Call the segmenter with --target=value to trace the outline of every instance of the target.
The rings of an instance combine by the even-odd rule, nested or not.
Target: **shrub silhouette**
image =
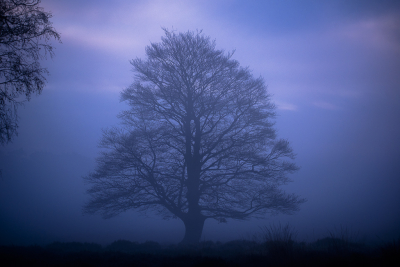
[[[278,225],[272,224],[268,226],[261,227],[262,232],[261,233],[264,244],[268,254],[274,257],[291,257],[294,251],[295,239],[297,235],[297,231],[293,228],[288,225],[290,224],[282,225],[279,223]]]
[[[69,242],[55,242],[46,246],[46,249],[51,252],[60,253],[73,253],[85,251],[94,252],[102,252],[103,249],[101,245],[93,243]]]
[[[119,252],[128,253],[134,253],[134,252],[138,251],[138,246],[140,245],[136,242],[132,242],[127,240],[118,240],[116,241],[115,241],[106,247],[106,250],[109,251]]]

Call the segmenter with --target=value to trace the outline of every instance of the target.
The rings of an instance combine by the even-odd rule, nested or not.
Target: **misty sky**
[[[164,221],[149,213],[147,218],[132,211],[104,221],[99,215],[82,215],[82,206],[88,198],[82,177],[95,169],[95,157],[100,151],[97,146],[104,128],[118,125],[117,114],[128,106],[119,100],[120,92],[134,82],[129,61],[137,57],[144,58],[145,47],[152,42],[159,42],[163,33],[162,27],[179,31],[202,29],[204,34],[216,40],[217,48],[229,51],[236,50],[233,58],[252,70],[255,77],[263,76],[277,108],[276,126],[279,138],[288,138],[297,156],[296,162],[302,169],[289,177],[294,181],[284,188],[308,199],[294,215],[267,216],[266,219],[241,222],[229,220],[227,224],[219,224],[210,220],[206,221],[202,240],[226,240],[242,238],[273,222],[289,223],[298,230],[300,239],[315,239],[328,234],[343,226],[362,237],[384,239],[400,237],[400,2],[380,0],[297,1],[201,0],[194,1],[70,0],[42,0],[42,7],[53,14],[53,26],[61,34],[62,44],[54,42],[56,56],[42,63],[50,72],[47,85],[40,96],[35,96],[18,111],[20,117],[18,135],[11,143],[0,148],[0,244],[44,244],[55,241],[71,241],[109,243],[118,239],[137,241],[180,242],[184,233],[184,224],[177,220]]]

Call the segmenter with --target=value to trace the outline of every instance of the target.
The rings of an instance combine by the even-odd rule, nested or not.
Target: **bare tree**
[[[92,199],[83,207],[86,213],[100,212],[108,218],[130,209],[146,212],[150,210],[155,211],[167,218],[174,217],[182,220],[186,229],[182,244],[199,242],[205,219],[212,218],[224,223],[229,218],[242,220],[252,217],[263,217],[269,212],[292,212],[305,200],[295,195],[282,192],[278,187],[289,182],[287,174],[296,171],[298,167],[287,159],[293,159],[294,155],[286,140],[277,140],[273,127],[274,106],[271,102],[262,78],[254,78],[248,69],[240,67],[238,62],[231,58],[232,54],[215,48],[215,41],[211,41],[200,32],[175,33],[164,29],[165,33],[161,43],[153,43],[146,48],[147,60],[136,59],[131,61],[135,75],[135,82],[122,92],[122,100],[129,102],[130,109],[120,115],[124,127],[105,130],[100,146],[106,149],[98,159],[96,171],[84,178],[91,186],[88,192]]]
[[[53,56],[53,48],[49,42],[53,38],[60,41],[60,34],[54,30],[50,21],[51,14],[44,11],[39,5],[41,0],[0,0],[0,143],[4,144],[10,141],[15,134],[18,127],[17,107],[30,98],[33,93],[40,94],[46,82],[44,75],[48,73],[47,69],[40,66],[39,60],[46,58],[47,55]]]

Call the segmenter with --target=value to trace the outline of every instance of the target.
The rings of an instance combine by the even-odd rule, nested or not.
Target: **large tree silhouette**
[[[92,186],[88,189],[91,199],[84,208],[87,213],[101,212],[106,219],[129,209],[145,212],[150,210],[158,212],[166,218],[173,217],[181,219],[185,226],[185,234],[182,243],[194,243],[200,240],[205,219],[212,218],[225,223],[227,218],[246,219],[254,216],[263,217],[269,212],[280,212],[289,213],[297,209],[304,200],[293,194],[286,194],[278,188],[289,181],[287,174],[298,170],[297,166],[290,161],[294,156],[287,140],[278,140],[271,120],[274,116],[274,106],[271,102],[262,78],[254,78],[248,69],[240,67],[239,63],[231,58],[232,54],[215,48],[215,43],[200,32],[175,33],[164,29],[165,33],[161,43],[153,43],[146,48],[147,60],[136,59],[131,61],[135,75],[135,82],[122,92],[122,100],[129,102],[130,109],[121,113],[122,127],[105,130],[101,146],[106,149],[98,159],[96,171],[84,178]]]

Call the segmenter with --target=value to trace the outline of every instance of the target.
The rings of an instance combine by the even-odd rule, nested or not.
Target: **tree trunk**
[[[205,218],[201,215],[193,216],[193,213],[192,216],[190,216],[186,217],[183,221],[185,226],[185,234],[183,240],[179,243],[182,244],[195,244],[199,242],[201,237],[205,220]]]

